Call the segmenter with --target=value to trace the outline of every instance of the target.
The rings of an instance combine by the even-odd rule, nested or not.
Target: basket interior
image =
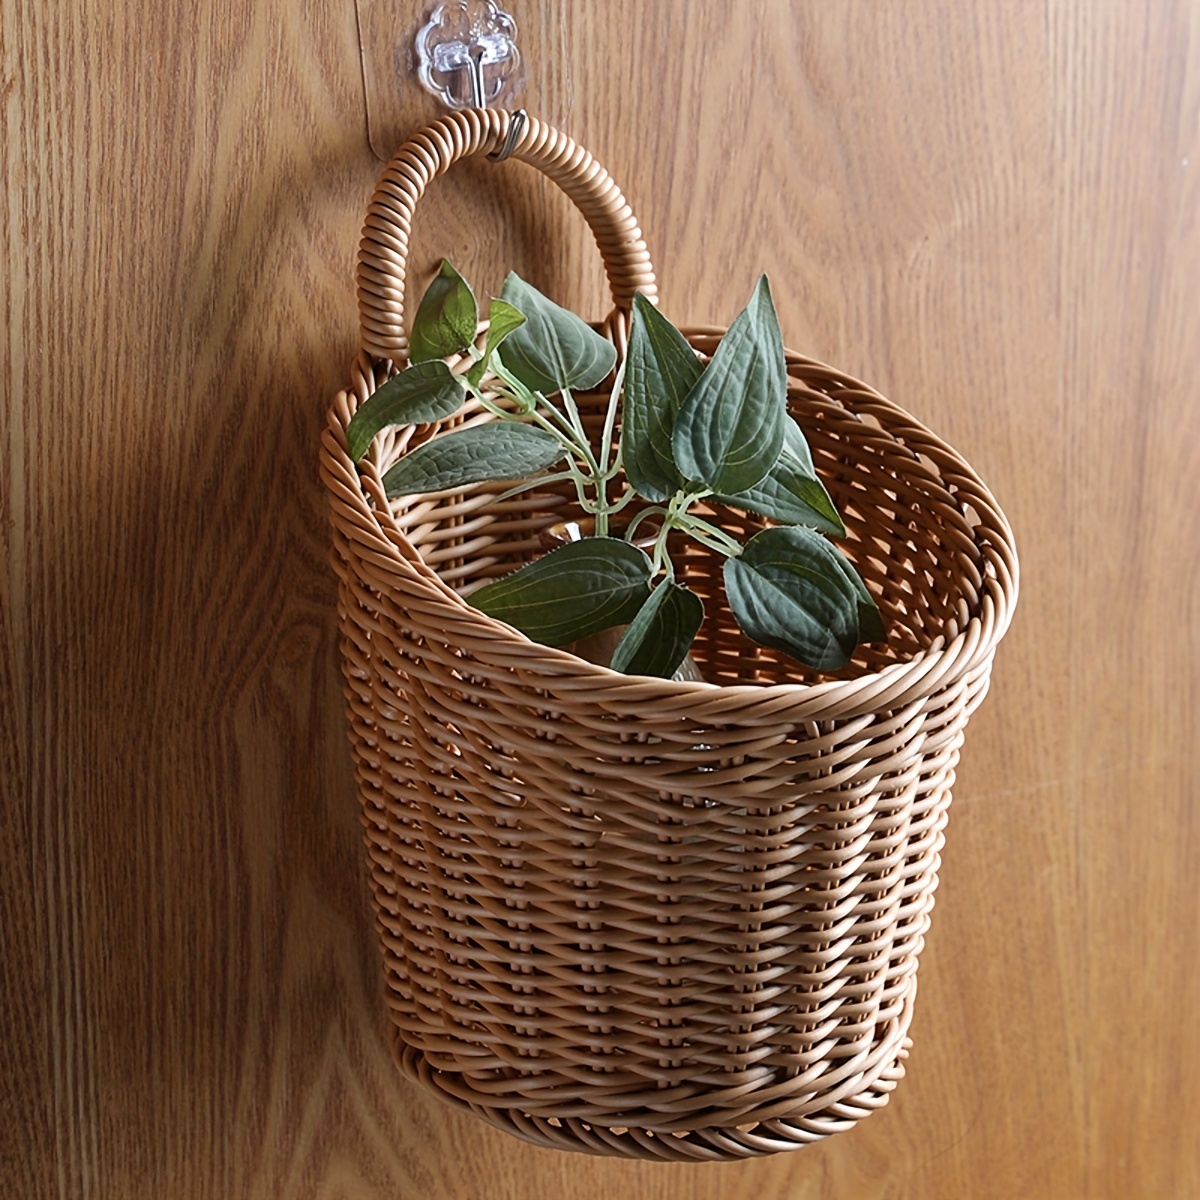
[[[967,472],[957,455],[916,422],[866,386],[812,361],[789,355],[789,409],[809,440],[815,465],[842,516],[848,535],[836,543],[851,559],[878,602],[888,629],[888,642],[860,646],[847,668],[821,673],[746,637],[729,614],[723,586],[723,557],[687,538],[671,546],[677,574],[705,602],[706,618],[691,652],[707,682],[719,684],[815,683],[827,679],[853,679],[945,644],[978,612],[983,584],[989,568],[978,516],[953,479]],[[465,598],[478,586],[519,567],[554,545],[552,529],[580,515],[570,484],[562,484],[501,501],[496,498],[508,485],[487,484],[456,492],[403,498],[390,503],[395,522],[430,568]],[[385,470],[406,449],[454,424],[490,421],[491,415],[470,405],[448,423],[403,431],[383,445],[379,469]],[[763,517],[713,505],[704,515],[742,542],[769,524]],[[609,394],[600,391],[575,397],[594,440],[599,437]],[[717,337],[692,337],[702,354],[714,350]]]

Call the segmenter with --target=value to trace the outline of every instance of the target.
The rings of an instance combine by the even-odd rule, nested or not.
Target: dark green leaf
[[[814,470],[810,450],[802,432],[794,420],[789,419],[784,422],[784,440],[778,459],[765,477],[752,487],[735,495],[717,495],[713,499],[733,507],[758,513],[777,521],[808,526],[836,536],[844,536],[845,530],[833,502]]]
[[[511,305],[500,299],[493,299],[490,309],[488,330],[483,358],[467,372],[467,380],[477,388],[483,376],[488,369],[493,354],[509,334],[525,322],[524,316]]]
[[[525,316],[525,323],[510,333],[505,343],[504,362],[508,369],[532,390],[549,396],[565,388],[583,390],[595,387],[610,373],[616,362],[616,348],[576,315],[553,302],[511,272],[502,288],[502,298]]]
[[[822,670],[832,670],[847,664],[859,638],[859,591],[843,566],[844,560],[822,536],[801,526],[781,526],[768,529],[750,538],[741,556],[726,560],[724,569],[727,598],[734,616],[747,635],[765,645],[780,649],[805,663]]]
[[[443,361],[433,361],[409,367],[388,380],[368,398],[352,417],[346,431],[349,452],[353,461],[358,462],[380,429],[391,426],[428,423],[452,415],[461,407],[465,398],[463,387]]]
[[[483,482],[526,478],[550,467],[562,459],[565,453],[558,440],[546,432],[526,425],[497,421],[446,433],[405,454],[384,476],[383,483],[389,497],[445,490]]]
[[[634,674],[671,678],[688,651],[703,620],[704,608],[701,599],[693,592],[670,581],[665,581],[657,587],[632,621],[613,654],[611,665],[613,670]]]
[[[476,301],[469,285],[447,260],[443,260],[440,270],[423,296],[414,319],[409,344],[410,363],[419,363],[439,359],[464,350],[475,340],[478,315]]]
[[[673,434],[674,459],[684,476],[727,496],[742,492],[762,480],[775,462],[782,446],[786,411],[787,382],[782,340],[766,277],[762,276],[746,309],[734,320],[707,367],[680,406]]]
[[[478,609],[517,628],[533,640],[555,647],[632,620],[646,601],[653,566],[643,551],[617,538],[589,537],[560,547],[511,574],[474,592],[468,601]]]
[[[623,463],[631,486],[643,497],[657,502],[669,498],[684,482],[675,465],[672,447],[672,434],[679,407],[702,373],[703,365],[683,336],[640,292],[633,299],[633,315],[624,377],[621,438]]]
[[[858,600],[859,642],[866,642],[886,641],[886,628],[877,605],[855,568],[837,547],[830,547],[834,552],[834,561],[854,588]]]

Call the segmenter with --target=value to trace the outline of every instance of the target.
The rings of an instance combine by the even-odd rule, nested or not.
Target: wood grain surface
[[[341,705],[325,507],[316,476],[316,443],[329,395],[346,381],[355,338],[352,273],[359,226],[380,165],[368,139],[363,78],[378,89],[425,6],[339,3],[0,0],[0,291],[6,327],[0,357],[0,775],[4,869],[0,884],[0,1196],[12,1197],[664,1200],[1179,1200],[1200,1194],[1200,819],[1197,520],[1200,515],[1200,6],[1192,0],[919,0],[571,0],[512,0],[527,64],[526,105],[596,152],[634,202],[658,269],[664,310],[679,323],[726,323],[769,269],[788,344],[866,379],[957,445],[1007,507],[1022,548],[1023,598],[963,755],[906,1078],[889,1107],[850,1133],[789,1156],[720,1167],[615,1163],[537,1150],[446,1110],[392,1069]],[[563,199],[519,164],[467,163],[433,186],[417,217],[417,260],[432,269],[443,252],[488,289],[511,267],[585,313],[603,314],[603,278],[584,226]],[[437,103],[395,73],[375,140],[435,116]]]

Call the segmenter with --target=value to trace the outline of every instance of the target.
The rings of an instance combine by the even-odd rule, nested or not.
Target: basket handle
[[[357,279],[361,348],[370,355],[403,365],[407,358],[408,341],[404,321],[405,291],[410,234],[414,209],[431,181],[460,159],[505,148],[504,158],[514,157],[537,167],[568,195],[590,225],[604,264],[615,307],[605,324],[609,334],[622,345],[634,293],[640,290],[651,299],[656,299],[655,279],[642,233],[620,190],[591,154],[555,128],[529,117],[509,147],[506,143],[514,117],[506,111],[481,109],[449,113],[414,136],[398,150],[380,178],[368,210],[358,254]]]

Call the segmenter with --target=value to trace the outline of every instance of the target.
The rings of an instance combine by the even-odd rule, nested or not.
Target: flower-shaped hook
[[[423,85],[452,109],[483,108],[497,100],[506,90],[511,93],[519,79],[520,58],[516,45],[517,28],[514,19],[491,0],[449,0],[436,8],[416,37],[416,53],[419,77]]]

